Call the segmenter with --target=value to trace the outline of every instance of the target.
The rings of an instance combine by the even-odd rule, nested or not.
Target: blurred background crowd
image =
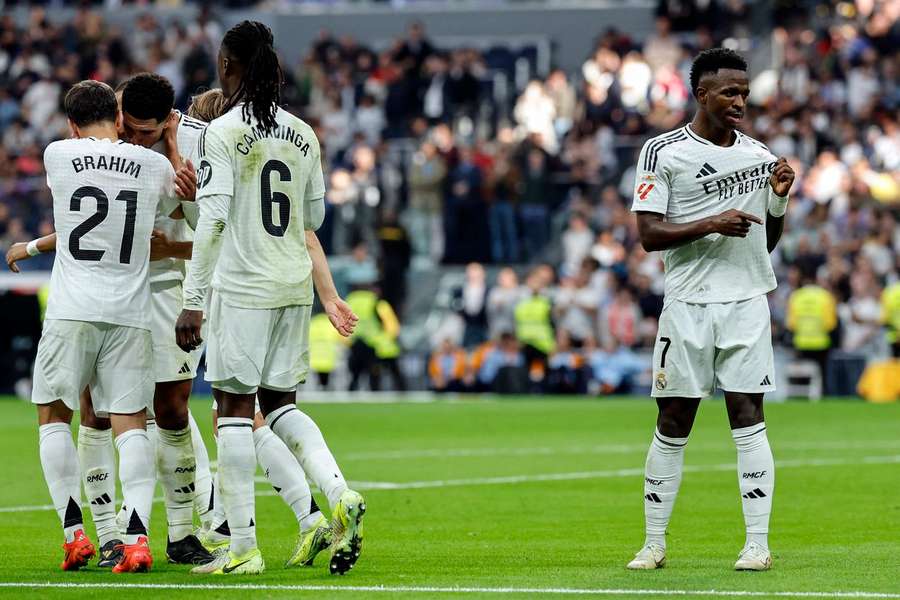
[[[349,348],[350,386],[380,388],[383,372],[393,375],[392,387],[405,389],[410,371],[421,370],[433,389],[612,393],[644,384],[662,303],[662,255],[642,250],[630,210],[636,154],[645,139],[689,121],[695,109],[687,81],[691,60],[698,51],[726,43],[742,52],[749,4],[741,0],[659,1],[653,33],[639,40],[612,26],[599,28],[594,49],[578,69],[542,68],[533,52],[435,43],[421,22],[399,23],[395,40],[372,48],[336,29],[319,33],[300,62],[285,64],[284,104],[316,127],[327,165],[327,218],[320,233],[343,293],[350,294],[366,325]],[[744,130],[792,163],[796,175],[783,241],[772,255],[780,285],[770,298],[776,341],[826,368],[840,356],[871,358],[889,355],[900,323],[900,226],[900,77],[900,2],[859,0],[852,2],[775,2],[769,15],[772,55],[762,66],[751,61],[751,95]],[[68,135],[60,99],[70,84],[87,77],[115,83],[138,71],[152,70],[172,80],[182,110],[195,92],[215,86],[215,52],[224,30],[214,10],[204,5],[190,21],[162,21],[147,11],[129,28],[107,25],[100,12],[86,6],[65,24],[52,25],[43,8],[33,8],[26,23],[0,18],[0,247],[52,232],[51,198],[44,182],[41,154],[46,143]],[[316,338],[325,385],[344,348],[323,327]],[[852,367],[847,374],[825,377],[834,393],[855,385],[862,368]],[[397,366],[405,352],[426,356],[408,369]],[[53,256],[40,256],[23,267],[48,270]]]

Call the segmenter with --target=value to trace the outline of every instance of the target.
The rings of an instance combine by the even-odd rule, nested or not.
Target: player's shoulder
[[[187,114],[181,113],[181,119],[179,123],[179,127],[183,127],[187,129],[201,131],[207,126],[207,123],[198,119],[188,116]]]
[[[644,144],[642,151],[643,161],[638,167],[645,171],[654,171],[660,163],[661,158],[667,156],[680,145],[691,142],[691,138],[687,130],[687,125],[658,135],[647,140]]]
[[[756,150],[763,150],[771,155],[772,153],[765,143],[743,133],[743,132],[736,130],[737,137],[736,142],[737,144]]]

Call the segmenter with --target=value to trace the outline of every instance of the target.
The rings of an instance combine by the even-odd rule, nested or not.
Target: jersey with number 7
[[[244,308],[269,309],[293,305],[311,305],[313,300],[312,267],[305,240],[310,204],[322,200],[325,191],[319,143],[311,127],[300,119],[282,109],[277,109],[275,129],[264,131],[255,122],[247,123],[243,116],[243,105],[239,104],[209,125],[200,137],[197,199],[201,210],[216,214],[224,211],[227,216],[222,245],[211,286],[227,305]],[[229,206],[210,206],[211,202],[226,202]]]
[[[169,162],[160,154],[139,146],[106,139],[82,138],[57,141],[46,147],[44,157],[48,186],[52,194],[54,222],[58,238],[56,259],[52,272],[46,318],[94,322],[150,329],[149,244],[157,208],[164,214],[170,214],[178,205],[174,187],[174,172]]]

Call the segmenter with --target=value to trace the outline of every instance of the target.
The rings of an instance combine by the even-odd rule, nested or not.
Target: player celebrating
[[[652,392],[659,407],[657,426],[647,457],[644,487],[646,542],[627,568],[652,569],[664,566],[666,558],[665,534],[681,480],[684,449],[701,399],[712,394],[717,387],[724,390],[727,411],[738,456],[738,477],[747,534],[746,543],[734,567],[739,570],[766,570],[772,565],[767,536],[774,484],[774,463],[767,438],[763,410],[763,394],[774,390],[774,370],[767,294],[777,286],[768,255],[779,240],[794,174],[784,158],[776,160],[764,145],[736,130],[743,116],[749,89],[746,61],[733,51],[719,48],[701,52],[693,63],[689,79],[699,109],[689,125],[647,141],[640,152],[633,205],[642,244],[647,251],[665,250],[665,301],[653,357],[654,385]]]
[[[145,430],[146,407],[153,393],[149,307],[148,255],[150,237],[158,205],[168,214],[179,206],[174,191],[174,170],[163,156],[118,140],[117,127],[120,117],[114,92],[108,85],[90,80],[75,85],[65,96],[65,110],[75,139],[54,142],[45,149],[44,161],[54,205],[54,220],[61,245],[51,276],[49,300],[35,367],[32,402],[38,405],[41,462],[52,500],[62,521],[66,539],[63,570],[78,570],[96,551],[84,533],[81,513],[78,457],[70,431],[71,416],[85,387],[90,385],[96,413],[103,418],[109,414],[120,458],[119,476],[129,513],[122,558],[113,572],[148,571],[152,564],[147,535],[155,477],[151,446]]]
[[[313,232],[324,219],[324,181],[318,140],[309,125],[278,107],[282,77],[270,30],[262,23],[245,21],[226,32],[218,56],[218,75],[227,100],[227,112],[209,125],[200,140],[200,166],[198,172],[199,219],[184,294],[184,309],[175,328],[179,344],[186,351],[202,343],[200,330],[211,280],[215,292],[209,301],[209,338],[207,350],[207,379],[211,381],[219,409],[218,432],[219,488],[231,534],[230,550],[219,559],[193,571],[223,574],[261,573],[265,564],[257,547],[254,520],[254,446],[252,428],[256,393],[268,426],[296,453],[300,464],[329,499],[334,511],[331,525],[332,549],[331,572],[344,573],[354,565],[361,549],[363,500],[359,493],[349,490],[316,425],[295,407],[296,387],[306,376],[314,271],[326,259]],[[327,312],[339,300],[336,295],[321,297]]]
[[[156,216],[149,268],[154,372],[156,381],[153,405],[155,419],[148,419],[147,427],[165,497],[168,531],[166,555],[171,562],[183,564],[203,564],[213,559],[193,533],[193,512],[195,498],[201,521],[208,525],[212,518],[211,485],[208,457],[197,427],[188,410],[188,401],[201,350],[185,353],[175,343],[173,327],[181,308],[184,259],[190,258],[191,246],[190,235],[183,216],[197,215],[194,202],[186,202],[176,211],[177,220],[162,212]],[[175,185],[180,196],[193,200],[195,185],[192,161],[204,123],[173,110],[174,91],[167,79],[152,73],[140,73],[123,83],[116,92],[122,111],[122,137],[127,141],[167,156],[178,171]],[[121,539],[115,511],[115,480],[108,475],[114,470],[114,456],[109,433],[110,422],[93,414],[90,395],[86,393],[82,398],[78,448],[84,475],[85,488],[101,545],[99,566],[112,567],[121,559]],[[36,248],[42,252],[56,248],[56,237],[52,234],[38,241]],[[22,247],[10,249],[13,263],[23,258]]]

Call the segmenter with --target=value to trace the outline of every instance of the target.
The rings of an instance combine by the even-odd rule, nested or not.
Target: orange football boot
[[[122,546],[124,557],[112,570],[115,573],[140,572],[148,572],[152,565],[153,561],[149,546],[147,536],[139,536],[136,544],[125,544]]]
[[[96,553],[94,545],[86,535],[83,530],[80,529],[75,532],[74,541],[62,544],[65,552],[64,560],[61,565],[62,570],[67,571],[75,571],[88,564],[88,562]]]

